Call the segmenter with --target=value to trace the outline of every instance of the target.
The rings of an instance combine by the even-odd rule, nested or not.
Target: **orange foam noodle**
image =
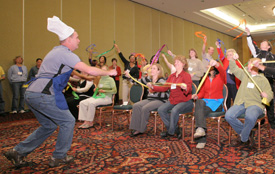
[[[206,40],[205,42],[204,38],[206,35],[202,33],[204,32],[201,31],[197,31],[199,32],[195,32],[195,34],[198,38],[202,38],[204,43],[206,44]]]
[[[232,30],[236,29],[240,27],[240,25],[244,24],[246,28],[247,23],[246,20],[247,19],[242,19],[241,21],[240,19],[239,25],[232,28],[226,31],[228,32]],[[235,40],[241,36],[243,36],[241,35],[245,32],[242,32],[242,33],[235,37],[233,40]]]
[[[142,58],[143,61],[145,61],[145,56],[144,55],[140,53],[137,53],[133,56]]]
[[[243,35],[244,32],[242,32],[242,33],[235,37],[233,40],[235,40]]]

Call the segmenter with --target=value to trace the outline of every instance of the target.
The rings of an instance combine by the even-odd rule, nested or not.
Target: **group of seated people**
[[[136,58],[133,54],[129,56],[129,61],[125,59],[119,48],[116,44],[114,46],[125,66],[123,78],[123,92],[122,101],[127,103],[128,99],[129,90],[134,81],[130,78],[135,78],[148,87],[142,100],[133,105],[130,127],[132,131],[130,136],[135,137],[145,133],[151,111],[157,110],[167,130],[159,134],[163,138],[167,138],[175,136],[179,139],[182,135],[182,129],[178,126],[179,114],[192,110],[195,101],[195,109],[194,113],[196,126],[194,137],[197,143],[197,148],[204,148],[206,144],[206,135],[207,129],[206,122],[206,118],[209,113],[224,111],[224,107],[228,109],[225,115],[225,119],[236,132],[239,136],[239,144],[250,146],[253,142],[253,138],[251,132],[259,116],[263,114],[266,106],[261,102],[264,97],[268,103],[273,99],[273,92],[268,80],[260,71],[264,71],[266,67],[260,64],[261,59],[255,58],[250,59],[245,70],[241,68],[241,64],[237,61],[238,55],[234,49],[227,49],[225,58],[218,42],[216,42],[217,49],[220,59],[214,60],[212,56],[214,51],[213,47],[208,48],[208,52],[205,51],[205,45],[203,45],[203,61],[199,60],[196,52],[193,48],[189,50],[189,60],[185,56],[175,55],[168,49],[168,54],[174,59],[174,65],[169,62],[163,53],[162,56],[165,62],[172,72],[166,80],[162,66],[156,62],[149,64],[143,64],[138,68]],[[108,76],[103,76],[94,86],[96,77],[80,81],[80,88],[73,88],[71,89],[79,94],[80,100],[76,101],[74,97],[67,98],[70,110],[76,118],[85,122],[79,127],[84,129],[93,127],[94,121],[95,110],[98,105],[106,105],[112,103],[112,95],[118,94],[117,85],[114,79]],[[99,63],[94,65],[104,70],[109,69],[106,65],[106,57],[102,56],[99,59]],[[228,91],[228,98],[224,106],[224,100],[223,89],[226,84]],[[196,87],[201,86],[200,90],[192,95],[192,82]],[[245,114],[245,123],[241,122],[238,118],[241,114]],[[266,68],[267,73],[274,69]],[[115,66],[118,61],[113,59]],[[261,90],[256,87],[258,85]],[[250,78],[253,78],[253,83]]]

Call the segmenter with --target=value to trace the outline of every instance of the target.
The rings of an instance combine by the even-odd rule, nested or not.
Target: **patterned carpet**
[[[275,169],[274,165],[275,161],[275,146],[273,145],[274,137],[270,140],[267,136],[267,132],[266,128],[262,128],[261,150],[251,149],[244,147],[232,147],[228,146],[228,125],[224,122],[222,123],[221,138],[221,147],[217,146],[217,122],[209,120],[208,127],[209,127],[206,147],[201,150],[195,148],[196,144],[190,143],[191,127],[191,119],[185,118],[186,130],[185,141],[179,140],[175,138],[168,139],[161,139],[159,135],[160,127],[156,136],[154,136],[153,129],[153,117],[151,117],[146,134],[133,138],[129,136],[130,132],[123,116],[119,116],[120,120],[121,128],[117,124],[113,133],[111,129],[110,118],[106,118],[106,124],[101,130],[97,124],[95,128],[81,130],[76,128],[82,123],[77,121],[71,150],[67,153],[75,157],[74,162],[54,168],[49,168],[48,161],[53,151],[58,131],[54,132],[44,143],[27,157],[27,161],[30,161],[29,166],[20,168],[15,168],[2,154],[0,157],[0,171],[3,173],[102,173],[200,173],[274,173]],[[25,138],[36,129],[39,125],[31,112],[22,114],[9,115],[5,117],[0,117],[0,150],[1,154],[13,147]],[[231,136],[234,142],[235,135]]]

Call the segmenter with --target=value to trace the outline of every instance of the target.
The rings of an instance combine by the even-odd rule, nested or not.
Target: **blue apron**
[[[53,78],[53,87],[55,95],[56,106],[60,109],[62,110],[66,110],[69,109],[65,98],[63,92],[62,94],[63,89],[67,86],[67,82],[69,81],[69,78],[73,70],[72,68],[71,70],[58,76]]]
[[[60,109],[62,110],[66,110],[69,109],[65,98],[62,92],[63,90],[66,86],[73,69],[72,69],[65,73],[61,74],[61,71],[64,66],[63,63],[59,69],[58,73],[54,75],[55,76],[51,78],[49,77],[38,77],[34,78],[27,82],[27,84],[30,84],[37,79],[42,78],[44,78],[51,79],[42,91],[42,93],[46,94],[51,95],[51,94],[49,90],[52,84],[55,95],[56,106]]]

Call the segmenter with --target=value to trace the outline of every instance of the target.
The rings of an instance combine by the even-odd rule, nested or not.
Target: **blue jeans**
[[[193,102],[194,101],[190,100],[186,102],[182,102],[175,105],[171,104],[170,101],[167,102],[163,104],[158,108],[158,112],[163,122],[166,127],[168,132],[170,135],[174,135],[176,129],[179,118],[179,114],[182,113],[192,110],[193,106]],[[171,114],[168,113],[170,112],[167,112],[171,110]]]
[[[62,158],[66,157],[66,152],[70,149],[72,141],[74,128],[75,124],[75,119],[69,110],[62,110],[57,107],[56,104],[54,95],[47,95],[47,94],[31,92],[27,91],[25,95],[25,99],[26,103],[31,110],[34,114],[39,122],[41,126],[37,129],[26,139],[18,144],[14,149],[21,155],[26,156],[42,144],[57,128],[59,125],[59,131],[55,147],[55,151],[53,153],[53,158]]]
[[[25,82],[11,82],[12,91],[13,95],[12,102],[12,111],[23,110],[24,110],[24,96],[26,88],[24,88],[22,87]],[[17,107],[18,103],[18,99],[20,95],[19,108]]]
[[[244,104],[240,105],[234,105],[231,107],[229,109],[226,113],[225,116],[226,121],[230,124],[233,129],[241,136],[241,141],[243,142],[247,142],[249,138],[249,135],[255,124],[259,116],[263,114],[263,110],[259,107],[255,105],[247,107],[246,109],[244,106]],[[245,122],[243,123],[237,118],[241,115],[244,114],[245,114]]]
[[[5,105],[5,103],[3,99],[3,90],[2,85],[0,80],[0,114],[4,113]]]

